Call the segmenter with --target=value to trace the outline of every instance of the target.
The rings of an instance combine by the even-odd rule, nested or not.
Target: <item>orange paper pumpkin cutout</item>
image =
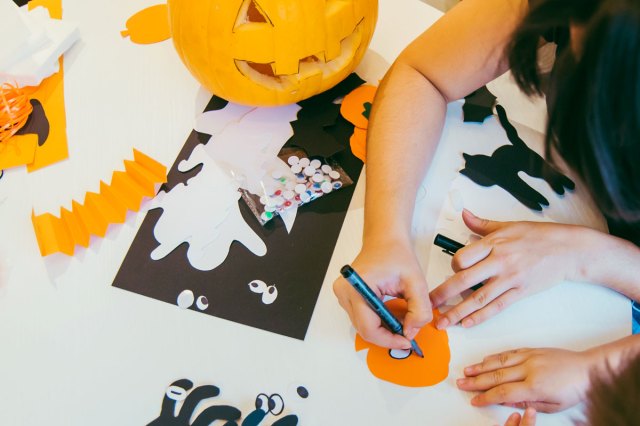
[[[437,330],[432,322],[424,326],[417,335],[415,339],[424,354],[424,358],[419,357],[410,351],[393,351],[367,342],[356,334],[355,347],[356,351],[368,349],[367,358],[367,365],[374,376],[382,380],[403,386],[412,387],[422,387],[435,385],[446,379],[449,373],[450,351],[448,341],[448,336],[445,330]],[[384,303],[396,317],[401,318],[407,310],[406,300],[401,299],[393,299]],[[440,315],[438,310],[433,309],[434,323]]]
[[[340,110],[343,117],[355,126],[353,134],[350,139],[350,145],[352,153],[358,158],[366,163],[366,141],[369,117],[377,87],[368,85],[364,85],[355,89],[344,98]]]
[[[377,19],[378,0],[168,0],[171,32],[174,44],[181,59],[196,79],[211,92],[229,101],[252,106],[271,106],[295,103],[331,88],[348,76],[361,60],[371,40]]]
[[[166,3],[151,6],[140,11],[133,15],[127,20],[126,25],[127,30],[121,31],[122,37],[129,37],[132,42],[139,44],[151,44],[163,41],[169,39],[171,36],[169,25],[168,8]]]

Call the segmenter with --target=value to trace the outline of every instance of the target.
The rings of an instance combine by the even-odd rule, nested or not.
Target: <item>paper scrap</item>
[[[377,87],[369,85],[362,85],[351,92],[344,98],[340,109],[342,116],[354,125],[354,132],[350,139],[350,147],[354,155],[361,160],[366,163],[366,141],[369,118]]]
[[[138,211],[144,197],[154,197],[156,185],[166,182],[166,168],[162,165],[134,148],[134,161],[125,160],[125,172],[118,171],[114,172],[110,186],[100,181],[100,193],[87,192],[84,204],[73,201],[71,211],[61,207],[59,218],[50,213],[39,215],[32,214],[32,220],[41,255],[46,256],[57,252],[61,252],[68,255],[73,255],[76,245],[88,247],[91,235],[104,237],[109,225],[113,223],[123,223],[126,217],[127,210]]]
[[[171,35],[169,20],[168,5],[165,3],[148,7],[136,13],[129,18],[126,23],[127,30],[121,31],[122,37],[129,37],[132,42],[139,44],[151,44],[163,41],[169,39]]]

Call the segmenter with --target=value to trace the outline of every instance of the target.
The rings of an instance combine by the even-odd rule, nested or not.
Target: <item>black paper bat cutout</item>
[[[193,387],[193,383],[187,379],[181,379],[172,383],[165,393],[162,404],[160,416],[146,426],[209,426],[217,421],[225,421],[222,426],[237,426],[242,414],[237,408],[226,405],[217,405],[211,406],[202,411],[191,424],[190,420],[199,404],[202,400],[219,396],[220,390],[217,386],[207,385],[196,387],[190,394],[186,395]],[[284,402],[279,394],[268,395],[261,393],[255,399],[255,410],[248,414],[241,426],[259,426],[268,414],[276,416],[280,415],[284,409]],[[298,426],[298,416],[290,414],[276,420],[271,426]],[[178,415],[174,415],[177,401],[185,399]]]
[[[496,103],[496,98],[485,85],[469,95],[465,97],[465,101],[463,107],[463,122],[472,122],[483,123],[485,119],[493,114],[493,109]]]
[[[365,82],[356,74],[352,72],[347,78],[330,90],[298,103],[303,108],[298,112],[297,120],[290,122],[295,134],[286,142],[285,146],[295,146],[303,149],[309,157],[329,157],[345,149],[345,146],[337,142],[335,138],[329,130],[336,125],[337,120],[344,120],[340,114],[340,105],[332,103],[337,99],[343,97]]]
[[[43,107],[41,103],[36,99],[31,99],[30,102],[33,108],[33,109],[27,121],[23,127],[15,133],[18,135],[33,134],[37,134],[38,138],[38,146],[42,146],[46,141],[49,135],[50,126]]]
[[[497,104],[496,108],[500,122],[512,144],[499,147],[491,156],[462,154],[466,162],[465,166],[460,172],[478,184],[487,187],[497,185],[503,188],[524,205],[536,211],[542,211],[543,206],[549,206],[549,201],[518,176],[518,172],[522,171],[532,177],[544,179],[558,195],[564,194],[565,188],[571,190],[575,189],[574,182],[545,161],[541,156],[529,148],[519,136],[516,129],[508,120],[506,112],[502,106]]]
[[[216,420],[226,420],[225,426],[237,425],[236,420],[240,419],[242,413],[237,408],[224,405],[211,406],[206,409],[190,424],[190,420],[198,404],[204,399],[216,397],[220,392],[218,387],[211,385],[206,385],[195,388],[185,399],[178,415],[174,414],[177,398],[173,398],[166,394],[163,399],[160,416],[146,426],[208,426]],[[193,383],[185,378],[172,383],[171,388],[188,392],[193,387]]]

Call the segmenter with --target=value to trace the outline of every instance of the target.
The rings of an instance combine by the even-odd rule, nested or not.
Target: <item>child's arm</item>
[[[505,51],[513,33],[528,8],[528,0],[465,0],[457,5],[404,50],[385,77],[376,95],[367,137],[366,189],[364,231],[362,251],[352,264],[378,295],[400,296],[408,301],[409,311],[405,319],[405,335],[411,339],[431,317],[427,285],[413,249],[411,226],[417,190],[432,159],[443,127],[447,103],[467,95],[506,71],[508,67]],[[334,283],[334,290],[340,303],[347,312],[358,331],[365,339],[383,346],[401,348],[410,344],[405,338],[388,332],[358,294],[341,278]]]

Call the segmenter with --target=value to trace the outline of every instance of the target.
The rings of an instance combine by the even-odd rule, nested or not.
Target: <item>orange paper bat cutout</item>
[[[423,387],[436,385],[446,379],[449,373],[450,351],[448,341],[448,336],[445,330],[437,330],[433,324],[441,314],[434,308],[433,313],[434,318],[432,322],[424,326],[417,335],[415,339],[424,354],[424,359],[408,351],[393,351],[367,342],[356,334],[355,345],[356,351],[368,349],[367,358],[367,365],[374,376],[382,380],[403,386],[412,387]],[[406,300],[401,299],[393,299],[384,303],[397,318],[402,318],[407,310]]]
[[[46,256],[57,252],[61,252],[68,255],[73,255],[77,244],[88,248],[91,235],[103,237],[106,233],[108,226],[113,223],[123,223],[128,210],[138,211],[144,197],[154,197],[157,184],[166,182],[166,167],[140,152],[134,149],[134,161],[124,160],[126,172],[118,171],[114,172],[110,186],[100,181],[100,193],[86,193],[84,205],[73,200],[71,211],[61,207],[59,218],[49,213],[36,216],[32,212],[32,220],[41,255]]]
[[[132,42],[139,44],[151,44],[163,41],[170,38],[171,34],[169,22],[168,7],[166,3],[148,7],[136,13],[129,18],[126,23],[127,30],[121,31],[122,37],[129,37]]]
[[[362,85],[354,90],[345,97],[342,102],[340,111],[343,117],[355,126],[353,134],[350,139],[350,146],[353,154],[364,162],[366,162],[366,138],[369,119],[369,116],[377,88],[377,87],[369,85]]]

